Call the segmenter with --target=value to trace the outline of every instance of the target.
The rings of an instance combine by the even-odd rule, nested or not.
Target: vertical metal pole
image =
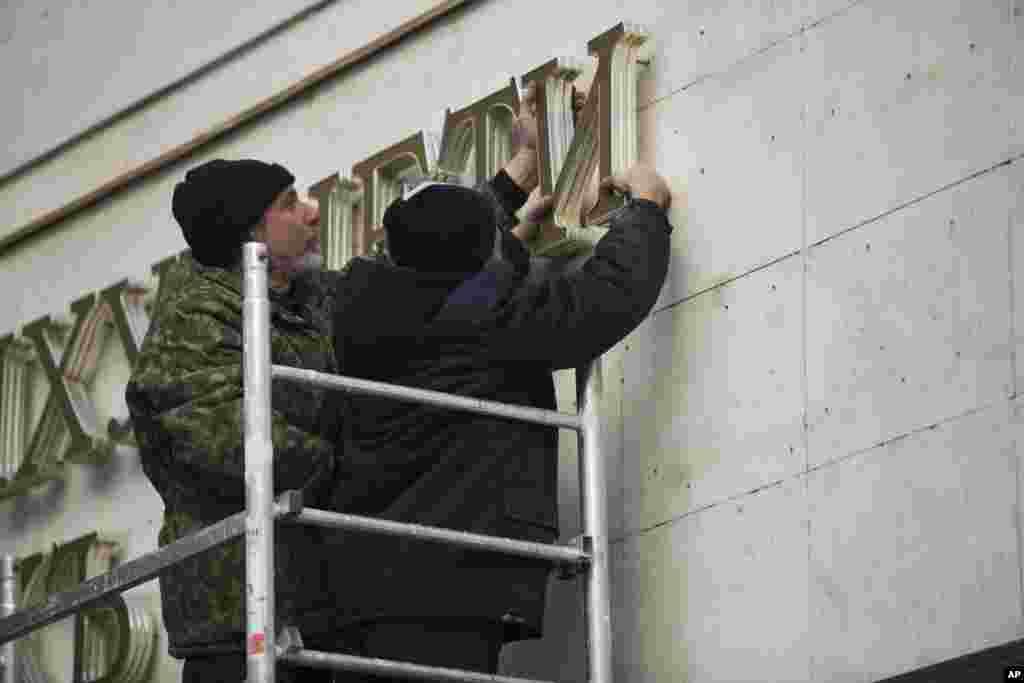
[[[607,487],[605,467],[605,451],[599,411],[602,389],[601,358],[577,370],[577,392],[581,421],[580,491],[583,516],[583,533],[593,560],[586,576],[585,593],[588,641],[588,666],[590,683],[612,683],[611,605],[607,505]]]
[[[17,605],[16,597],[17,585],[15,569],[15,558],[11,555],[1,555],[0,560],[0,617],[5,617],[14,613]],[[0,671],[2,671],[2,683],[16,683],[15,641],[11,641],[0,647]]]
[[[268,256],[266,246],[256,241],[243,245],[244,298],[243,302],[244,346],[244,430],[246,501],[246,581],[247,631],[246,642],[248,683],[275,683],[276,635],[275,630],[273,452],[271,433],[270,383],[271,373],[268,284]]]

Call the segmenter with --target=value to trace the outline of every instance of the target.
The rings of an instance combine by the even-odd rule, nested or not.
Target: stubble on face
[[[318,239],[315,248],[309,247],[302,255],[291,257],[271,257],[271,267],[276,270],[290,274],[296,274],[322,269],[323,259],[319,247]]]
[[[319,222],[316,210],[313,206],[299,200],[294,188],[290,188],[275,201],[273,210],[286,212],[289,214],[281,219],[290,223],[285,230],[292,231],[301,231],[306,237],[301,253],[286,255],[275,254],[274,248],[270,248],[270,261],[271,269],[285,275],[291,275],[321,269],[323,263],[317,226]],[[302,215],[297,219],[294,211]]]

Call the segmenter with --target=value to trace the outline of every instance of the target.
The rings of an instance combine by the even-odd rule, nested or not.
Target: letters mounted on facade
[[[637,82],[641,49],[647,45],[649,34],[642,26],[624,22],[588,42],[589,55],[571,55],[552,60],[522,76],[523,84],[537,83],[540,183],[541,193],[556,195],[554,230],[538,231],[539,239],[528,245],[536,255],[561,256],[577,254],[591,248],[605,232],[600,228],[622,201],[596,195],[596,180],[624,170],[637,159]],[[386,205],[399,196],[403,179],[426,175],[455,175],[477,184],[494,175],[510,159],[512,122],[519,105],[519,91],[514,78],[508,85],[459,110],[446,112],[439,144],[435,152],[429,131],[420,131],[353,165],[351,180],[329,176],[309,189],[321,202],[322,244],[345,244],[351,250],[339,256],[339,261],[325,260],[330,268],[356,255],[369,254],[385,237],[380,222]],[[579,112],[574,113],[575,82],[584,79],[589,81],[585,103]],[[355,189],[346,195],[329,195],[322,188],[324,184],[345,183]],[[338,234],[347,226],[354,231],[350,238]],[[357,210],[360,224],[358,228],[354,216]]]
[[[63,476],[65,462],[94,463],[108,458],[117,443],[132,443],[132,429],[124,415],[101,422],[89,391],[104,345],[117,338],[129,363],[135,359],[149,323],[146,309],[166,286],[174,256],[152,267],[153,281],[135,282],[126,280],[72,302],[68,319],[45,316],[24,326],[19,335],[0,336],[0,499],[12,497]],[[555,220],[527,243],[534,255],[569,256],[588,251],[606,231],[601,226],[618,204],[611,198],[596,197],[596,179],[624,170],[637,159],[637,85],[639,51],[649,37],[645,29],[623,22],[588,42],[588,54],[557,58],[524,74],[522,83],[538,83],[539,172],[541,192],[555,194]],[[381,217],[388,204],[400,195],[404,181],[427,175],[457,176],[477,184],[493,176],[511,157],[513,123],[521,98],[516,79],[510,79],[504,86],[466,106],[445,112],[440,132],[425,128],[353,165],[350,179],[333,172],[309,188],[309,194],[319,200],[321,240],[325,268],[340,269],[351,257],[378,252],[384,245]],[[32,405],[32,377],[44,376],[50,390],[41,411]],[[574,96],[587,92],[582,110],[574,107]],[[40,414],[30,427],[30,415]]]
[[[149,678],[152,660],[156,650],[157,622],[143,607],[130,605],[120,594],[102,605],[82,611],[74,617],[74,651],[71,680],[93,683],[140,683]],[[51,552],[36,554],[23,559],[18,564],[22,607],[29,607],[44,603],[51,595],[74,587],[86,579],[109,571],[118,550],[118,544],[93,533],[64,544],[54,546]],[[56,673],[47,670],[46,663],[54,660],[47,656],[48,639],[45,629],[33,633],[17,641],[18,680],[28,683],[53,683]]]
[[[124,280],[97,293],[91,293],[72,303],[70,317],[45,316],[24,326],[19,336],[9,334],[0,338],[0,499],[19,495],[35,487],[64,476],[64,463],[104,462],[109,457],[117,443],[133,443],[132,431],[123,416],[101,426],[98,413],[90,395],[90,387],[99,369],[99,361],[114,329],[129,364],[135,359],[148,326],[147,307],[158,293],[157,283]],[[34,411],[34,378],[41,373],[50,389],[33,428],[29,423]],[[158,276],[174,261],[173,257],[154,266],[153,273]]]

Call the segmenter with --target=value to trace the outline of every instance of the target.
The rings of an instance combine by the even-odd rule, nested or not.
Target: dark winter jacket
[[[208,268],[185,254],[169,276],[173,281],[158,306],[125,392],[138,441],[144,470],[163,500],[165,512],[158,545],[163,546],[245,509],[242,404],[242,274],[239,269]],[[172,656],[183,657],[242,650],[245,631],[245,553],[241,537],[168,569],[160,578],[163,616]],[[303,489],[309,504],[324,506],[334,468],[335,425],[323,419],[324,390],[277,381],[272,391],[275,490]],[[297,624],[309,635],[333,631],[334,602],[327,593],[325,553],[321,531],[310,526],[278,525],[275,580],[277,617],[281,623]],[[319,273],[296,280],[287,294],[271,293],[271,362],[329,372],[336,370],[329,329],[333,274]]]
[[[667,273],[670,228],[662,208],[641,199],[622,211],[582,269],[542,278],[528,277],[529,257],[522,245],[506,231],[502,238],[504,259],[492,262],[472,277],[418,272],[378,261],[354,259],[339,289],[334,326],[340,373],[357,377],[548,409],[556,408],[552,370],[577,366],[602,354],[640,323],[653,306]],[[557,539],[557,429],[380,398],[354,395],[338,399],[347,405],[345,459],[334,504],[340,511],[543,542]],[[540,636],[549,567],[542,563],[476,551],[463,551],[436,544],[350,533],[339,535],[339,599],[367,619],[455,616],[503,619],[508,640]]]

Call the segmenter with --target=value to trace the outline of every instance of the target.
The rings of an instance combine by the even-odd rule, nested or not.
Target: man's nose
[[[310,226],[318,226],[320,217],[319,209],[318,206],[312,203],[307,202],[305,203],[306,211],[306,219],[305,223]]]

